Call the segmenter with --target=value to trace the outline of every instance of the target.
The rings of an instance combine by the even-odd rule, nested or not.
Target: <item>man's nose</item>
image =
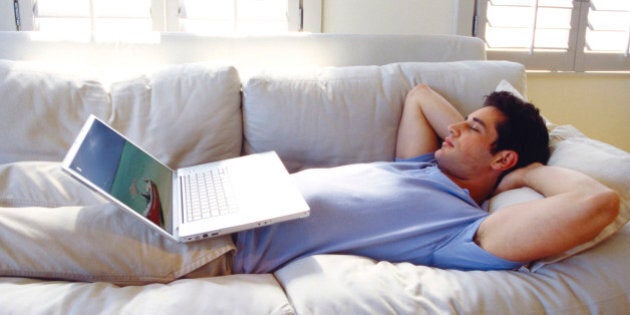
[[[449,134],[454,135],[452,136],[457,136],[460,134],[461,130],[462,122],[457,122],[459,123],[450,124],[448,127]]]

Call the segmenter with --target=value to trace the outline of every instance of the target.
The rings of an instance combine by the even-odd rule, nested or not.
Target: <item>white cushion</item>
[[[0,130],[4,131],[5,141],[0,142],[0,163],[31,160],[61,161],[89,114],[93,114],[107,122],[171,167],[198,164],[240,155],[242,145],[241,86],[239,75],[234,67],[200,63],[168,66],[142,75],[126,75],[128,80],[112,83],[109,91],[104,87],[106,79],[94,79],[95,75],[82,75],[32,62],[0,61],[0,97],[3,101],[3,112],[0,116]],[[102,73],[99,78],[108,76]]]
[[[271,274],[241,275],[196,279],[184,279],[165,284],[154,284],[142,286],[131,286],[121,287],[105,282],[87,283],[56,281],[47,281],[19,278],[1,278],[0,283],[0,302],[3,314],[136,314],[140,315],[171,314],[266,314],[288,315],[295,313],[283,290]]]
[[[499,61],[461,61],[438,63],[399,63],[382,66],[370,66],[318,68],[297,73],[260,73],[251,77],[243,88],[243,111],[245,143],[244,150],[248,153],[276,150],[291,172],[310,167],[326,167],[352,163],[393,160],[398,125],[404,100],[407,93],[416,84],[425,83],[435,88],[465,114],[481,106],[484,96],[490,93],[503,78],[524,90],[524,69],[521,64]]]
[[[470,271],[448,270],[404,263],[377,262],[364,257],[336,255],[317,255],[295,261],[274,273],[283,287],[298,314],[501,314],[523,314],[525,309],[531,313],[566,314],[624,314],[630,312],[628,297],[630,290],[630,274],[627,270],[627,258],[630,254],[630,226],[626,226],[612,238],[592,250],[542,269],[535,273],[512,271]]]
[[[112,84],[111,93],[113,112],[112,118],[104,117],[106,121],[161,161],[174,168],[198,164],[237,156],[241,153],[242,133],[241,98],[240,94],[241,86],[239,75],[234,67],[199,64],[184,64],[165,68],[149,75],[143,75],[133,79]]]
[[[0,276],[28,277],[85,281],[104,281],[120,284],[137,284],[172,281],[205,266],[235,248],[229,236],[216,238],[185,244],[178,243],[165,238],[129,214],[95,196],[91,191],[62,173],[57,162],[4,164],[0,169],[0,239],[7,244],[0,253]]]
[[[524,66],[518,63],[505,61],[463,61],[459,62],[431,63],[405,63],[399,64],[405,81],[411,82],[414,86],[420,83],[425,83],[444,97],[465,116],[481,107],[486,97],[495,90],[501,82],[507,82],[522,95],[526,95],[526,75]]]
[[[404,96],[405,85],[398,85],[397,76],[386,73],[386,69],[375,66],[342,68],[322,68],[309,73],[281,75],[277,73],[257,75],[250,79],[244,87],[243,105],[245,144],[245,152],[249,153],[276,150],[291,172],[305,168],[330,166],[379,160],[391,160],[393,156],[394,141],[400,114],[399,104]]]
[[[547,263],[557,261],[590,248],[608,238],[616,232],[630,220],[630,153],[626,152],[611,145],[587,137],[572,126],[559,126],[552,130],[551,135],[552,154],[548,164],[576,170],[592,177],[607,186],[615,190],[621,198],[620,212],[616,219],[611,223],[597,236],[592,240],[576,247],[564,253],[548,258],[541,262]]]
[[[28,160],[41,160],[58,161],[63,157],[87,116],[92,113],[101,117],[108,117],[112,114],[108,95],[101,83],[74,75],[50,72],[27,62],[0,61],[0,100],[2,100],[2,114],[0,114],[0,128],[3,134],[3,139],[0,143],[0,163]]]
[[[524,93],[522,90],[520,91],[515,88],[510,82],[504,79],[505,80],[501,80],[495,89],[495,91],[499,92],[503,91],[512,93],[515,96],[521,99],[522,100],[527,101],[527,98],[522,94]]]
[[[18,162],[6,164],[0,164],[0,207],[29,207],[33,206],[44,207],[53,207],[91,205],[101,204],[105,202],[103,198],[67,174],[63,172],[58,162]]]

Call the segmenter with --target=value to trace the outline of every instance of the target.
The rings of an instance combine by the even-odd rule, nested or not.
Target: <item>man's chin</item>
[[[447,155],[445,151],[441,148],[434,152],[434,157],[439,168],[441,169],[450,163],[447,161],[449,160]]]
[[[445,149],[441,148],[439,149],[434,152],[434,156],[436,160],[438,160],[439,163],[439,159],[443,156],[444,152],[444,150]]]

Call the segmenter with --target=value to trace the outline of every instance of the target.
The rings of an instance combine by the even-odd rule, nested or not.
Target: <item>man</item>
[[[488,217],[480,226],[475,237],[475,242],[490,253],[506,259],[517,261],[530,261],[561,252],[592,239],[617,216],[619,209],[619,199],[615,192],[582,174],[564,169],[547,166],[536,163],[508,174],[494,190],[499,177],[516,166],[525,166],[533,161],[519,164],[519,158],[526,153],[508,149],[493,153],[489,150],[497,139],[497,132],[494,127],[506,118],[494,107],[485,107],[472,114],[463,123],[461,116],[443,98],[426,86],[420,85],[410,93],[400,131],[397,150],[398,157],[406,157],[426,153],[438,148],[430,139],[435,139],[428,129],[429,124],[440,138],[445,138],[445,144],[435,153],[443,171],[461,186],[469,189],[478,202],[491,194],[524,186],[531,187],[547,197],[543,200],[512,206]],[[459,172],[458,165],[448,165],[449,156],[457,157],[457,149],[465,149],[467,133],[481,142],[477,144],[486,150],[487,155],[460,151],[468,160],[459,162],[474,164],[469,156],[486,158],[480,164],[481,169]],[[413,142],[412,136],[426,140]]]
[[[472,113],[465,119],[442,97],[426,85],[418,85],[407,96],[400,124],[396,152],[398,162],[349,165],[337,168],[308,170],[292,175],[312,209],[310,217],[239,233],[235,236],[237,247],[232,270],[237,273],[262,273],[272,271],[295,259],[321,253],[337,253],[361,255],[380,260],[403,261],[446,268],[468,269],[514,269],[530,261],[561,252],[591,239],[616,217],[619,207],[619,199],[615,192],[582,174],[568,170],[544,165],[549,155],[547,131],[537,109],[506,92],[490,94],[484,107]],[[496,193],[524,186],[530,187],[545,195],[544,199],[511,206],[490,215],[478,206],[486,199]]]

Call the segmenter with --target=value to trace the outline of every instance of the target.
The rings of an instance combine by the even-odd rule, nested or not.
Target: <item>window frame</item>
[[[310,32],[317,33],[321,32],[322,0],[288,0],[287,18],[288,18],[287,32]],[[152,30],[155,32],[179,32],[179,14],[180,0],[151,0],[151,8]],[[38,0],[19,0],[19,17],[16,17],[20,24],[19,31],[35,31],[34,14],[34,3]]]
[[[568,42],[568,49],[564,51],[553,51],[535,50],[531,52],[526,50],[513,50],[493,48],[487,48],[487,59],[502,60],[511,60],[524,64],[527,70],[561,72],[596,72],[619,71],[630,71],[630,54],[601,52],[588,52],[584,51],[586,40],[586,30],[588,26],[588,16],[590,5],[590,0],[574,0],[571,18],[570,32]],[[487,5],[490,0],[477,0],[476,12],[473,20],[475,24],[473,35],[485,40],[485,32]]]

